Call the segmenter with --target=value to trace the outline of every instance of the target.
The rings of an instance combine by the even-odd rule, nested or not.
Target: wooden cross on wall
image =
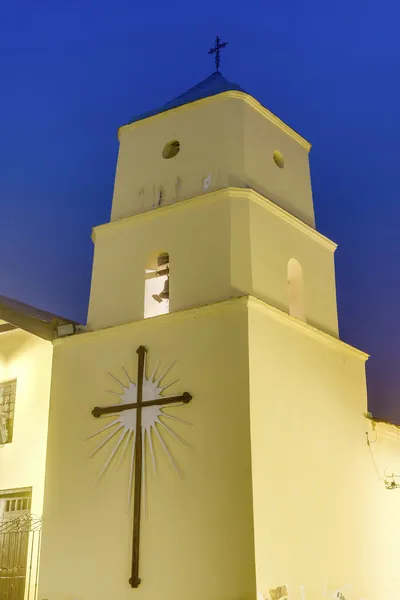
[[[127,404],[125,403],[104,407],[96,407],[92,410],[92,414],[96,419],[103,415],[114,415],[123,411],[136,409],[136,423],[134,445],[134,498],[133,521],[132,560],[131,576],[129,582],[132,588],[137,588],[141,581],[139,577],[139,559],[140,537],[142,483],[143,448],[142,441],[142,409],[151,406],[162,406],[175,404],[180,402],[187,404],[193,398],[187,391],[178,396],[168,397],[160,397],[153,399],[143,401],[143,384],[145,373],[145,359],[147,351],[144,346],[140,346],[137,350],[138,357],[137,380],[136,388],[137,392],[136,402]]]

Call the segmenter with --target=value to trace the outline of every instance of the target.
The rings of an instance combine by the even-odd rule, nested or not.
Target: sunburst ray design
[[[142,407],[142,465],[142,497],[144,508],[144,516],[146,516],[146,482],[145,477],[147,462],[146,456],[147,448],[149,450],[154,471],[157,475],[158,468],[153,436],[155,435],[176,472],[182,479],[183,473],[176,459],[171,452],[163,435],[165,433],[184,445],[189,446],[188,442],[164,422],[163,418],[187,425],[192,424],[166,412],[166,408],[181,406],[182,402],[173,403]],[[129,458],[128,507],[132,500],[132,495],[134,475],[136,428],[136,408],[132,408],[119,412],[111,413],[101,416],[112,420],[89,437],[91,439],[104,432],[111,430],[90,453],[90,458],[117,436],[117,440],[107,457],[99,473],[97,481],[99,481],[113,462],[120,450],[120,455],[116,465],[118,469],[128,455]],[[176,361],[172,362],[156,377],[160,361],[156,361],[149,379],[144,372],[142,394],[143,402],[154,400],[162,400],[164,390],[179,382],[178,379],[166,384],[162,384],[165,377],[174,366]],[[120,399],[115,408],[121,404],[133,404],[137,402],[137,385],[132,380],[127,370],[122,367],[127,383],[125,383],[111,373],[108,373],[121,390],[118,392],[106,390]],[[131,446],[130,457],[128,450]]]

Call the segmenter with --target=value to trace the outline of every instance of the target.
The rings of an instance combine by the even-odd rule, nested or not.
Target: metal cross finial
[[[215,47],[209,50],[208,54],[216,54],[215,58],[216,68],[216,72],[219,72],[220,60],[220,49],[225,47],[226,45],[227,47],[228,42],[224,42],[220,45],[220,39],[217,35],[215,43]]]

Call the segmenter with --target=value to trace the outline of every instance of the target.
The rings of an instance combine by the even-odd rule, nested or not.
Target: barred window
[[[18,518],[24,515],[29,515],[31,511],[32,488],[20,488],[22,489],[0,490],[0,531],[1,529],[1,523],[7,520]],[[0,581],[1,579],[1,530],[0,532]],[[0,593],[1,591],[1,581],[0,583]],[[2,598],[1,593],[0,594],[0,598]]]
[[[8,443],[12,442],[15,404],[16,390],[16,379],[0,383],[0,443]]]
[[[14,494],[10,495],[4,495],[5,502],[4,503],[3,516],[6,517],[14,516],[14,513],[29,512],[31,507],[31,495],[27,493],[28,494],[23,494],[14,498]],[[2,497],[0,494],[0,502]]]

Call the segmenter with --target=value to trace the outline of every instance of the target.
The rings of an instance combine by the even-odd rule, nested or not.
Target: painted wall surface
[[[95,252],[88,322],[91,330],[142,319],[144,314],[145,269],[149,267],[149,259],[162,252],[168,252],[170,257],[170,311],[175,311],[245,295],[254,295],[288,312],[287,264],[291,258],[297,258],[304,270],[307,321],[336,336],[338,332],[333,252],[336,246],[308,226],[251,190],[228,188],[167,207],[97,227],[95,231]]]
[[[217,301],[230,296],[229,278],[230,274],[229,254],[230,250],[230,211],[229,202],[220,202],[214,194],[202,198],[102,226],[96,230],[94,262],[88,320],[89,327],[94,329],[142,319],[144,314],[145,271],[149,263],[149,259],[158,253],[168,252],[170,260],[170,311]]]
[[[369,483],[369,493],[374,503],[373,511],[368,516],[368,539],[366,543],[373,552],[373,564],[372,575],[379,576],[376,580],[376,598],[394,597],[400,597],[400,573],[398,568],[400,553],[400,488],[386,489],[384,480],[389,478],[394,472],[396,485],[400,485],[400,431],[398,427],[382,423],[373,428],[369,419],[365,424],[366,431],[370,442],[370,463],[373,473]]]
[[[245,157],[244,171],[246,175],[246,184],[310,226],[315,228],[315,223],[309,164],[309,149],[294,141],[292,137],[250,104],[243,103],[244,159]],[[284,161],[284,168],[279,168],[273,160],[273,153],[276,149],[282,154]]]
[[[288,313],[288,265],[290,260],[294,258],[301,264],[304,280],[305,314],[307,322],[336,337],[338,336],[338,323],[336,297],[334,253],[337,246],[300,221],[290,216],[287,212],[280,210],[272,203],[260,196],[250,193],[247,200],[242,190],[232,190],[231,227],[231,285],[238,291],[238,295],[253,295]]]
[[[52,357],[52,347],[50,343],[18,329],[0,334],[0,381],[17,380],[13,436],[12,442],[0,446],[0,490],[32,487],[32,513],[42,516],[47,435]]]
[[[248,396],[248,354],[246,301],[232,301],[209,307],[162,316],[135,323],[57,341],[55,347],[49,433],[44,524],[39,598],[54,600],[108,600],[112,598],[213,600],[253,599],[255,594]],[[90,459],[89,454],[107,435],[109,430],[92,439],[86,439],[106,424],[107,419],[95,420],[91,414],[91,408],[119,401],[106,390],[117,392],[121,389],[108,373],[128,384],[123,368],[136,381],[136,349],[141,343],[148,348],[148,374],[159,360],[158,374],[173,360],[177,361],[163,381],[167,384],[180,380],[163,393],[174,394],[188,391],[194,396],[191,404],[166,410],[171,414],[189,422],[192,426],[163,418],[165,423],[188,442],[188,447],[159,427],[165,442],[182,469],[185,479],[179,478],[157,439],[153,436],[159,472],[154,474],[148,447],[146,453],[146,496],[147,516],[142,523],[140,576],[143,582],[136,591],[129,587],[132,526],[132,507],[127,509],[129,458],[116,470],[121,448],[100,481],[95,483],[100,471],[117,442],[118,434]]]
[[[267,197],[314,228],[314,216],[308,158],[309,144],[247,94],[236,92],[226,92],[120,128],[120,147],[116,175],[111,220],[113,221],[142,212],[229,186],[233,187],[252,188]],[[180,151],[175,157],[168,159],[162,157],[163,146],[173,140],[180,141]],[[285,165],[282,170],[274,163],[273,154],[277,149],[284,155]]]
[[[146,517],[142,525],[140,574],[144,583],[134,592],[136,598],[255,600],[257,587],[258,597],[273,598],[269,591],[285,585],[291,600],[315,600],[344,598],[348,600],[380,600],[384,597],[399,597],[400,588],[397,563],[400,552],[399,496],[396,490],[386,490],[375,469],[366,440],[365,355],[260,300],[244,297],[210,306],[176,313],[57,341],[55,348],[41,569],[39,597],[51,600],[131,598],[133,592],[128,584],[131,551],[132,509],[127,510],[129,463],[128,456],[117,470],[122,445],[99,482],[98,475],[117,442],[119,433],[90,459],[88,455],[108,434],[109,429],[92,439],[87,439],[108,422],[91,417],[92,407],[116,403],[114,393],[121,389],[109,373],[127,385],[123,365],[136,381],[136,348],[143,343],[149,348],[148,374],[160,358],[157,374],[174,358],[178,362],[165,377],[165,385],[179,378],[165,393],[191,392],[194,400],[186,406],[168,409],[168,413],[191,423],[193,427],[174,421],[171,428],[189,443],[187,447],[167,432],[161,430],[169,449],[183,470],[184,480],[180,479],[154,436],[159,474],[154,474],[148,446],[146,453]],[[381,473],[399,463],[399,440],[396,433],[388,450],[380,446],[376,457]]]
[[[269,599],[268,591],[286,584],[290,599],[318,600],[341,597],[335,594],[341,590],[347,600],[377,600],[387,597],[399,597],[398,558],[400,554],[399,497],[386,490],[376,475],[366,442],[364,412],[366,408],[366,393],[363,355],[302,323],[256,300],[249,300],[250,405],[256,569],[258,592]]]
[[[228,186],[230,173],[238,173],[241,180],[243,173],[243,146],[242,103],[230,98],[224,94],[182,107],[120,129],[120,145],[115,182],[111,220],[115,220],[151,209],[158,205],[160,186],[164,192],[163,204],[169,204],[213,190]],[[172,140],[178,140],[180,144],[180,152],[173,159],[163,159],[162,154],[164,145]],[[204,191],[204,180],[211,176],[207,187]],[[176,181],[178,177],[182,184],[177,186]]]

